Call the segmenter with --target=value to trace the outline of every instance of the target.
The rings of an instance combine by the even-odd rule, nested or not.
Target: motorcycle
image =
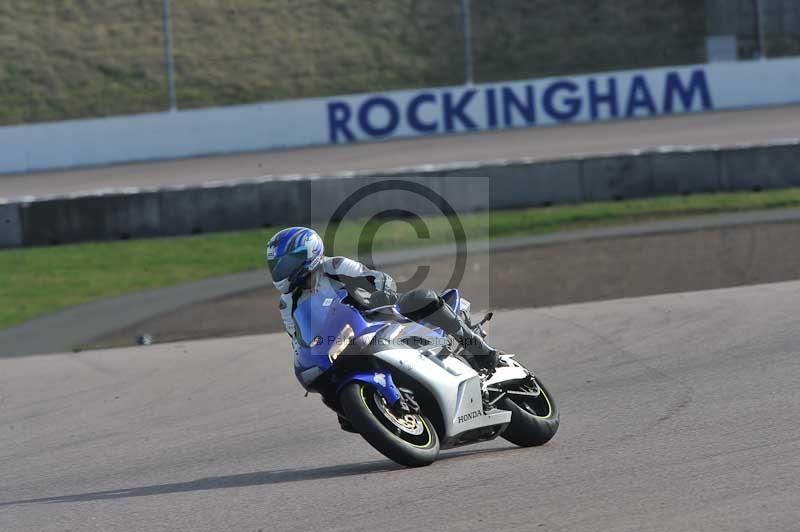
[[[372,446],[391,460],[408,467],[426,466],[435,461],[440,450],[490,440],[500,436],[517,445],[525,447],[542,445],[554,437],[559,425],[559,412],[551,394],[539,378],[508,354],[501,355],[494,372],[476,371],[467,361],[469,354],[443,331],[410,320],[401,315],[394,304],[370,308],[367,292],[342,290],[313,293],[300,303],[294,313],[297,329],[296,376],[306,391],[321,394],[324,404],[336,412],[344,429],[358,433]],[[440,296],[476,333],[487,336],[483,325],[493,317],[489,312],[479,323],[471,324],[470,302],[461,297],[457,289],[449,289]]]

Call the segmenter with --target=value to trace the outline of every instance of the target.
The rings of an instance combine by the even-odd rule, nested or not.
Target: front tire
[[[558,408],[550,393],[538,378],[534,378],[533,384],[521,386],[520,391],[535,393],[538,388],[539,393],[538,397],[507,395],[498,402],[499,408],[513,412],[511,422],[502,435],[506,440],[519,446],[528,447],[542,445],[552,439],[559,427],[560,419]]]
[[[422,415],[409,415],[399,418],[393,414],[382,397],[375,388],[364,383],[356,381],[349,384],[340,392],[339,398],[342,410],[354,427],[368,443],[388,458],[406,467],[417,467],[429,465],[437,458],[439,450],[439,440],[431,422]]]

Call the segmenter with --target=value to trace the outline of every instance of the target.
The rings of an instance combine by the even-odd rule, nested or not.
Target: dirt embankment
[[[504,308],[537,307],[588,301],[800,279],[800,223],[776,223],[694,231],[672,234],[570,242],[471,256],[460,289],[479,308]],[[138,334],[150,334],[159,342],[199,338],[275,332],[282,328],[277,306],[277,294],[270,287],[189,306],[145,321],[90,342],[91,346],[130,345]],[[452,259],[429,261],[430,272],[425,285],[442,289],[450,278],[454,264]],[[406,264],[386,268],[399,281],[410,278],[418,264]]]

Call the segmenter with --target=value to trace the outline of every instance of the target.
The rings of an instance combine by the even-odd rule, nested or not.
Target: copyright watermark
[[[490,222],[488,177],[360,177],[347,179],[321,179],[311,182],[308,211],[310,224],[317,228],[325,243],[327,256],[346,256],[365,264],[368,268],[385,271],[394,277],[401,292],[423,287],[442,292],[450,288],[457,288],[471,301],[488,301],[490,287],[488,242]]]

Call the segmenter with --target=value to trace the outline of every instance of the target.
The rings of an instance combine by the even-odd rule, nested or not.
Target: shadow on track
[[[404,470],[407,469],[387,460],[366,462],[306,469],[284,469],[204,478],[190,481],[93,492],[4,502],[0,502],[0,507],[36,503],[65,503],[107,500],[197,491],[278,484],[282,483],[326,479]],[[497,447],[493,448],[443,453],[439,456],[438,461],[479,454],[503,452],[518,449],[515,447]]]

